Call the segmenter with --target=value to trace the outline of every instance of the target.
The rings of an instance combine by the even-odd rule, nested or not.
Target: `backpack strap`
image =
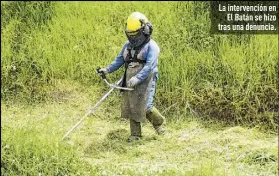
[[[132,48],[130,44],[129,43],[127,47],[128,53],[127,58],[129,59],[125,61],[125,67],[126,69],[131,62],[135,62],[144,63],[142,64],[146,63],[146,60],[142,60],[137,58],[137,56],[142,49],[147,43],[145,43],[145,44],[139,47],[134,49],[134,51],[133,49],[134,53],[132,53]]]
[[[137,58],[137,56],[142,49],[148,42],[145,43],[139,47],[134,49],[135,52],[133,53],[131,52],[133,48],[131,47],[130,42],[127,47],[128,52],[126,58],[127,56],[128,60],[125,60],[125,69],[122,82],[121,86],[124,87],[126,87],[126,74],[128,66],[131,62],[135,62],[144,63],[142,64],[146,63],[146,60],[142,60]],[[121,92],[125,91],[121,89],[120,92]]]

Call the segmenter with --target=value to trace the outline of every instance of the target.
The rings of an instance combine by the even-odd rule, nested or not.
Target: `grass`
[[[54,90],[48,93],[53,97],[45,103],[34,105],[26,105],[18,103],[12,103],[2,102],[1,110],[2,114],[1,123],[1,175],[167,175],[267,175],[278,175],[278,137],[274,134],[261,132],[256,128],[246,128],[239,126],[225,126],[213,121],[203,121],[186,113],[183,118],[173,118],[175,114],[167,112],[163,115],[167,116],[167,128],[169,135],[165,137],[156,135],[150,123],[143,123],[143,139],[134,143],[126,143],[129,133],[129,124],[127,120],[120,118],[119,106],[121,101],[118,91],[111,94],[79,127],[74,130],[66,140],[61,141],[62,136],[85,114],[87,110],[97,102],[107,89],[100,88],[93,85],[89,88],[76,82],[57,80],[57,85]],[[119,104],[113,104],[116,100]]]
[[[1,83],[1,97],[6,100],[14,99],[27,103],[33,103],[37,101],[45,101],[48,87],[56,84],[55,79],[63,79],[76,80],[89,85],[94,83],[101,85],[101,81],[95,71],[98,66],[104,67],[111,63],[116,56],[127,39],[123,31],[123,26],[128,15],[135,11],[139,11],[145,14],[155,27],[152,37],[158,44],[161,50],[159,60],[159,78],[156,97],[160,106],[166,108],[176,104],[181,109],[190,104],[195,111],[204,116],[240,124],[249,124],[253,127],[258,126],[276,131],[278,127],[276,122],[278,111],[278,37],[274,35],[214,35],[210,33],[209,2],[192,2],[187,2],[26,2],[1,2],[1,8],[3,12],[1,26],[1,69],[2,76]],[[109,77],[115,79],[120,77],[123,71],[118,71]]]
[[[17,2],[1,2],[1,168],[1,175],[269,175],[278,175],[278,143],[276,134],[278,127],[278,39],[275,35],[214,35],[210,34],[209,2]],[[150,124],[143,124],[143,139],[132,144],[125,142],[129,135],[129,123],[120,117],[121,95],[116,91],[76,129],[72,132],[67,140],[61,141],[62,136],[95,104],[108,89],[95,72],[97,66],[103,67],[109,64],[117,55],[126,39],[122,29],[127,16],[134,11],[140,11],[148,17],[154,26],[152,37],[160,47],[159,68],[160,72],[156,92],[156,106],[167,118],[167,129],[171,135],[164,137],[156,135]],[[122,74],[121,69],[108,77],[115,81]]]

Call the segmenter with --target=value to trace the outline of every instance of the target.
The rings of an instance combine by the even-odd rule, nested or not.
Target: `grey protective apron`
[[[136,122],[144,122],[146,119],[146,114],[148,98],[152,82],[153,73],[150,73],[146,79],[142,82],[135,86],[133,91],[123,91],[123,98],[122,111],[121,116],[128,119],[133,120]],[[125,72],[126,79],[124,79],[123,85],[127,85],[127,83],[131,77],[135,76],[137,73],[141,71],[145,64],[146,63],[134,62],[130,62],[127,67],[127,68]],[[145,60],[142,56],[143,49],[138,53],[134,51],[136,50],[131,50],[131,55],[137,54],[137,59],[144,60]],[[124,56],[124,60],[126,61],[131,58],[129,58],[129,56],[127,48],[126,48],[123,55]]]

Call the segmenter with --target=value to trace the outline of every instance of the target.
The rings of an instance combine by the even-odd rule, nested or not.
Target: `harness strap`
[[[129,60],[125,60],[125,69],[123,78],[122,83],[122,87],[126,87],[126,74],[128,66],[131,62],[135,62],[144,63],[142,64],[146,63],[146,60],[142,60],[137,58],[137,56],[142,49],[149,41],[148,39],[148,42],[144,43],[144,44],[137,48],[135,48],[135,52],[134,52],[133,57],[131,52],[132,48],[130,44],[130,42],[127,47],[128,52],[127,54],[127,58],[129,58]],[[120,92],[122,92],[125,90],[120,90]]]
[[[135,50],[133,51],[135,51],[133,55],[132,54],[131,52],[132,48],[130,44],[129,43],[127,47],[128,53],[127,58],[130,60],[126,60],[125,63],[125,68],[127,68],[130,63],[133,62],[144,63],[142,64],[146,63],[146,60],[142,60],[137,58],[137,56],[142,49],[147,43],[146,43],[141,46],[137,48],[135,48]]]

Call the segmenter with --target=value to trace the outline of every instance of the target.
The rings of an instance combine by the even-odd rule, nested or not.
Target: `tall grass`
[[[1,91],[1,98],[21,95],[19,97],[26,99],[34,98],[41,99],[44,94],[42,86],[48,83],[49,76],[44,68],[46,62],[41,58],[44,49],[40,45],[36,45],[32,40],[36,40],[33,31],[40,30],[47,30],[47,22],[51,19],[53,12],[53,4],[50,2],[22,2],[15,1],[11,2],[1,2],[1,84],[2,82]],[[37,48],[36,50],[32,49],[35,47]]]
[[[16,99],[32,101],[45,99],[48,87],[55,84],[55,79],[71,79],[79,81],[85,84],[96,84],[103,87],[103,82],[95,72],[96,66],[105,66],[111,62],[120,51],[122,45],[126,40],[123,28],[127,16],[134,11],[139,11],[145,14],[154,25],[153,39],[157,42],[161,50],[159,61],[159,78],[155,102],[161,109],[173,106],[178,110],[190,111],[190,106],[192,111],[201,116],[219,119],[239,123],[248,123],[252,125],[267,126],[272,129],[277,129],[278,99],[277,85],[278,81],[278,35],[210,35],[209,2],[1,2],[1,63],[2,71],[1,98],[6,99],[16,98]],[[110,80],[116,80],[122,74],[121,70],[109,76]]]

